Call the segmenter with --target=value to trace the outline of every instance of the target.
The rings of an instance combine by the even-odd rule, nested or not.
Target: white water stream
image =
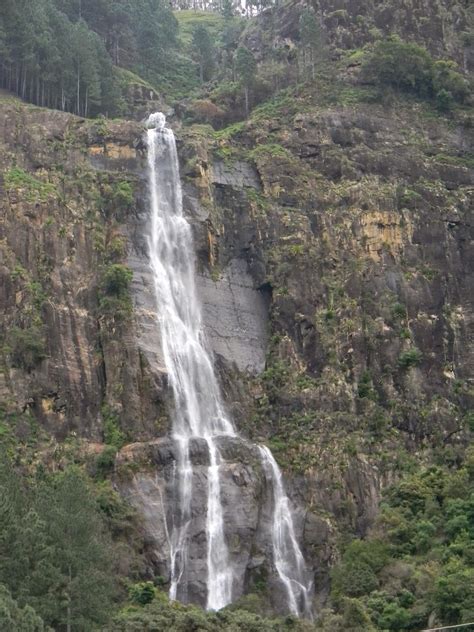
[[[165,124],[165,116],[159,112],[149,118],[147,125],[148,173],[151,208],[151,228],[148,240],[150,261],[153,274],[164,358],[174,396],[175,405],[172,434],[178,454],[175,472],[175,482],[179,500],[178,517],[170,527],[171,569],[170,599],[177,599],[179,589],[185,592],[186,576],[188,564],[188,529],[192,519],[191,508],[193,469],[190,457],[190,441],[197,437],[206,441],[209,453],[206,530],[207,544],[207,609],[217,610],[232,602],[233,569],[225,539],[219,468],[221,457],[216,439],[220,436],[236,436],[235,429],[225,413],[211,359],[205,346],[200,305],[196,295],[194,250],[191,229],[183,214],[179,168],[174,134]],[[293,522],[280,471],[268,447],[259,447],[266,476],[273,488],[272,546],[275,566],[287,593],[289,610],[296,615],[309,613],[310,589],[304,560],[295,536]]]

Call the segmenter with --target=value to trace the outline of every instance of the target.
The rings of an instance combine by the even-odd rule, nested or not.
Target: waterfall
[[[221,499],[220,470],[221,456],[218,443],[219,436],[237,436],[233,425],[225,413],[211,358],[205,346],[200,305],[196,295],[194,250],[191,229],[183,214],[179,167],[174,134],[165,124],[165,116],[159,112],[150,116],[147,124],[148,174],[151,209],[150,232],[148,244],[164,358],[174,399],[172,436],[177,452],[174,480],[178,510],[170,529],[170,599],[185,595],[188,564],[188,529],[193,516],[191,510],[193,471],[190,455],[190,441],[197,438],[206,441],[209,455],[206,528],[207,548],[207,609],[217,610],[232,602],[233,571],[225,539],[223,509]],[[273,486],[272,544],[275,567],[287,593],[289,610],[296,614],[306,614],[309,589],[304,580],[306,571],[303,558],[295,537],[292,517],[279,469],[268,448],[260,447],[264,471]]]
[[[265,446],[259,446],[264,469],[267,477],[270,481],[273,488],[273,499],[272,542],[275,565],[279,576],[285,588],[288,598],[288,605],[291,612],[296,615],[304,614],[311,615],[311,596],[312,584],[309,579],[304,559],[295,536],[294,526],[289,502],[284,490],[281,472],[270,450]]]

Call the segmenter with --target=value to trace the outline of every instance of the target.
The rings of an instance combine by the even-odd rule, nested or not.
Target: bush
[[[140,582],[130,587],[129,592],[129,597],[131,602],[138,605],[144,606],[152,602],[156,595],[156,588],[150,580],[146,582]]]
[[[454,99],[451,93],[444,89],[441,89],[436,95],[436,106],[440,112],[449,112],[453,108],[454,104]]]
[[[417,348],[413,348],[401,353],[398,360],[398,366],[402,369],[406,370],[412,367],[418,366],[420,363],[422,358],[422,354]]]
[[[32,174],[18,167],[13,167],[4,174],[4,182],[6,191],[19,190],[23,191],[28,201],[39,201],[44,202],[57,193],[56,187],[53,184],[36,179]]]
[[[133,272],[126,266],[122,264],[111,264],[106,270],[103,277],[103,285],[104,289],[107,294],[119,297],[123,296],[129,289],[130,284],[133,277]]]
[[[31,606],[27,605],[21,608],[17,602],[13,599],[11,594],[4,584],[0,584],[0,629],[5,631],[14,632],[44,632],[45,628],[44,623]]]
[[[125,265],[121,264],[111,264],[106,268],[102,278],[102,288],[105,294],[99,298],[99,305],[103,314],[111,316],[117,319],[125,319],[129,317],[132,311],[132,304],[129,291],[131,281],[133,277],[133,271]]]
[[[347,548],[343,556],[341,565],[333,570],[333,594],[336,596],[346,595],[351,597],[355,597],[370,593],[378,587],[378,581],[377,574],[388,560],[387,546],[377,541],[371,541],[354,540]]]
[[[97,472],[96,474],[98,478],[104,478],[112,472],[114,468],[117,451],[116,446],[112,445],[106,445],[102,451],[97,458],[96,463]]]
[[[224,110],[216,105],[212,101],[205,99],[201,99],[192,102],[189,109],[190,115],[193,121],[200,123],[207,123],[213,126],[221,124],[224,118],[225,114]]]
[[[416,44],[404,42],[397,36],[393,36],[387,39],[376,42],[371,51],[366,56],[362,66],[362,77],[366,80],[383,86],[387,86],[415,94],[423,98],[435,98],[439,109],[449,109],[454,101],[463,102],[470,93],[470,85],[460,72],[456,72],[454,62],[441,60],[435,62],[426,49]]]
[[[27,329],[23,329],[16,327],[12,328],[8,336],[8,342],[12,364],[15,367],[30,371],[36,367],[46,356],[44,336],[44,332],[41,328],[33,326]]]
[[[106,405],[102,407],[102,413],[104,428],[104,440],[106,444],[119,448],[123,446],[125,442],[125,437],[119,426],[119,422],[118,415],[108,406]]]
[[[371,54],[367,56],[362,66],[363,76],[368,80],[380,84],[415,93],[425,97],[430,96],[432,92],[432,72],[433,61],[427,50],[416,44],[404,42],[397,37],[392,37],[385,40],[378,41],[374,46]]]
[[[116,205],[123,209],[128,208],[133,204],[134,196],[132,187],[128,181],[122,181],[115,184],[113,190],[113,199]]]

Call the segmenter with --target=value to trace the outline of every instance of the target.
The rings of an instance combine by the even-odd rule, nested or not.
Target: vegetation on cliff
[[[347,11],[331,0],[284,4],[246,22],[224,1],[218,12],[172,11],[162,2],[43,0],[32,3],[5,1],[0,9],[0,77],[3,86],[35,103],[87,115],[121,115],[127,86],[137,81],[145,91],[163,90],[184,123],[180,138],[186,183],[209,214],[206,224],[211,273],[216,280],[232,256],[246,256],[258,286],[271,294],[269,347],[266,370],[257,378],[234,378],[241,391],[228,397],[244,411],[238,423],[247,435],[268,441],[309,511],[307,550],[316,564],[316,592],[326,601],[316,624],[268,618],[267,584],[260,577],[253,593],[219,614],[167,602],[163,577],[151,582],[150,556],[132,511],[110,487],[116,454],[125,443],[157,436],[168,424],[145,359],[136,349],[125,226],[139,211],[140,182],[128,170],[128,159],[140,157],[140,127],[101,119],[84,124],[11,101],[5,109],[5,149],[0,160],[4,200],[6,245],[1,270],[8,294],[0,349],[2,401],[0,438],[12,458],[0,471],[0,628],[16,630],[97,629],[132,631],[157,628],[217,630],[417,630],[431,622],[454,624],[474,619],[473,530],[472,397],[464,341],[469,293],[469,203],[473,159],[467,135],[472,124],[471,65],[472,31],[463,2],[430,3],[429,19],[415,0],[397,4],[395,13],[388,2],[346,3]],[[216,161],[238,171],[241,162],[255,170],[258,185],[211,185],[209,165]],[[103,443],[86,451],[77,435]]]

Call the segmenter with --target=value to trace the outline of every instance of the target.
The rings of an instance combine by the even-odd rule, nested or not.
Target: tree
[[[251,51],[245,47],[239,47],[236,54],[236,71],[241,81],[244,88],[246,113],[247,117],[249,114],[249,91],[254,81],[257,65],[255,58]]]
[[[431,96],[432,92],[432,70],[433,62],[428,52],[417,44],[403,42],[400,38],[394,36],[376,43],[372,52],[367,58],[362,67],[363,74],[367,80],[382,84],[391,86],[397,89],[412,92],[424,97]]]
[[[201,83],[210,78],[214,67],[214,48],[209,31],[205,26],[200,25],[193,30],[192,43],[199,63],[200,79]]]
[[[234,9],[232,0],[222,0],[221,12],[223,16],[226,20],[230,20],[233,18],[234,14]]]
[[[73,467],[57,475],[44,476],[37,481],[32,481],[18,475],[5,455],[0,470],[0,584],[4,585],[20,609],[33,621],[41,621],[57,630],[69,632],[86,632],[107,621],[110,612],[113,593],[111,563],[108,552],[112,545],[104,533],[103,521],[98,505],[84,477],[78,469]],[[15,610],[13,603],[7,606],[6,612]],[[0,592],[0,602],[9,598]],[[42,629],[38,627],[31,627],[32,632]],[[12,629],[0,625],[0,629]],[[26,625],[21,630],[30,630]]]
[[[85,116],[94,115],[100,112],[115,114],[120,112],[121,94],[118,81],[112,71],[112,63],[121,64],[153,81],[157,81],[166,73],[171,51],[177,46],[177,22],[165,0],[52,0],[3,0],[0,4],[0,86],[14,92],[23,98],[39,105],[67,110]]]
[[[47,632],[44,623],[31,607],[27,605],[23,608],[19,607],[18,603],[12,598],[11,594],[3,584],[0,584],[0,629],[10,632]]]
[[[50,548],[49,565],[54,571],[44,583],[47,590],[40,595],[36,609],[56,629],[64,629],[68,632],[74,630],[86,632],[96,625],[107,621],[111,608],[113,589],[111,577],[111,562],[108,552],[110,546],[107,540],[96,502],[83,476],[78,468],[73,467],[51,478],[45,478],[38,486],[36,492],[38,512],[45,522],[45,531]]]
[[[303,61],[303,71],[309,66],[311,69],[311,76],[314,81],[315,75],[316,58],[323,56],[325,47],[325,37],[320,23],[312,9],[305,9],[301,15],[299,24]]]

